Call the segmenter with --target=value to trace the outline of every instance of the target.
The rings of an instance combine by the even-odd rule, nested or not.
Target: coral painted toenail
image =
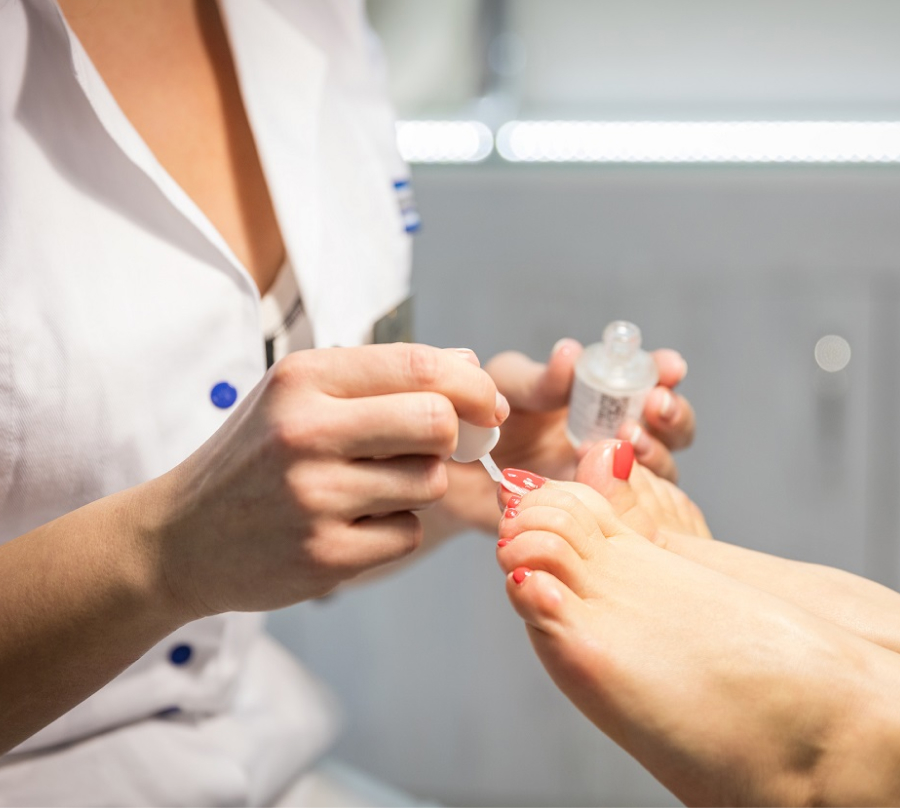
[[[527,490],[536,490],[543,486],[548,480],[543,477],[526,470],[507,468],[502,472],[505,479],[514,485]]]
[[[513,579],[516,584],[521,585],[526,578],[530,576],[533,572],[528,568],[524,567],[520,567],[513,571],[512,575]]]
[[[508,499],[507,504],[507,508],[516,508],[521,502],[521,498],[517,495],[513,495]]]
[[[614,453],[613,466],[613,476],[618,479],[623,480],[627,480],[630,474],[634,461],[634,447],[629,441],[622,441],[617,446]]]
[[[505,547],[511,541],[508,539],[500,539],[496,545],[500,548]]]
[[[518,515],[518,511],[512,508],[507,508],[504,512],[504,518],[510,519],[515,517]]]

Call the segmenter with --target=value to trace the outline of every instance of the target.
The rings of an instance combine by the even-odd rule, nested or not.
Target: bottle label
[[[568,421],[569,438],[576,447],[584,442],[592,442],[603,439],[615,437],[623,422],[629,419],[638,420],[642,413],[646,392],[623,396],[615,396],[593,388],[576,377],[571,397]]]

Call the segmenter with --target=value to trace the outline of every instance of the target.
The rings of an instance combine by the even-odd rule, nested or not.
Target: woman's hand
[[[529,469],[551,478],[562,480],[574,480],[577,462],[589,447],[576,454],[565,434],[569,397],[574,376],[574,366],[583,348],[576,340],[564,339],[557,343],[547,364],[537,363],[519,352],[504,352],[492,359],[485,368],[511,405],[511,413],[503,427],[500,441],[492,454],[498,466]],[[671,451],[690,445],[694,434],[694,412],[688,401],[671,390],[685,376],[686,364],[677,351],[660,350],[653,353],[660,373],[660,384],[648,396],[642,425],[627,421],[620,430],[620,438],[634,439],[636,458],[661,476],[674,481],[677,477],[677,468]],[[477,464],[451,463],[449,469],[451,494],[443,503],[444,525],[437,530],[444,534],[474,526],[493,532],[497,517],[497,487]]]
[[[520,353],[506,352],[495,357],[485,368],[511,403],[512,411],[495,454],[498,465],[531,469],[554,479],[573,479],[577,457],[565,435],[568,401],[574,376],[574,366],[583,348],[576,340],[565,339],[557,343],[546,365],[535,362]],[[660,476],[673,481],[677,480],[677,467],[671,451],[686,447],[692,442],[695,429],[694,412],[689,402],[672,390],[684,377],[688,366],[677,352],[665,349],[652,352],[660,374],[660,384],[648,395],[641,426],[632,422],[623,424],[618,437],[633,441],[637,460]]]
[[[167,476],[160,560],[170,588],[197,616],[230,610],[266,610],[325,594],[343,580],[412,552],[420,544],[422,529],[414,512],[441,500],[448,486],[445,462],[455,449],[459,417],[484,427],[502,424],[510,408],[471,352],[398,344],[307,351],[293,354],[276,364],[227,422],[203,447]]]
[[[93,693],[177,627],[198,617],[224,611],[272,609],[319,595],[363,570],[407,554],[419,544],[421,530],[413,511],[438,501],[448,486],[444,461],[456,447],[458,415],[484,427],[502,423],[510,408],[470,351],[444,351],[420,345],[388,345],[297,352],[274,366],[212,438],[178,467],[163,476],[89,504],[0,546],[0,755]]]

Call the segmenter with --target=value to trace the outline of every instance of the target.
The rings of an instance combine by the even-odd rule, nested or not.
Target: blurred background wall
[[[683,487],[700,503],[716,536],[763,550],[850,569],[896,587],[900,579],[900,433],[896,419],[900,388],[900,165],[893,162],[530,163],[510,162],[493,153],[479,163],[413,164],[413,179],[423,226],[415,241],[416,335],[421,342],[474,348],[483,359],[510,347],[543,359],[561,335],[595,342],[607,321],[624,317],[641,325],[647,347],[677,347],[691,365],[683,390],[698,411],[696,445],[679,456]],[[369,16],[383,41],[401,119],[479,120],[495,131],[508,120],[683,121],[767,120],[900,121],[900,4],[892,0],[383,0],[369,0]],[[549,682],[506,600],[491,536],[463,536],[395,578],[271,615],[271,630],[336,689],[346,708],[347,728],[337,752],[352,763],[421,797],[457,805],[672,805],[678,802],[580,715]],[[853,352],[847,366],[828,373],[816,362],[815,345],[825,335],[838,335]]]

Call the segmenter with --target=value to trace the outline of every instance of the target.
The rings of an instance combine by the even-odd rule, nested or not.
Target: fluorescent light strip
[[[490,155],[493,149],[493,134],[485,124],[477,121],[424,121],[401,121],[396,124],[397,142],[399,150],[404,160],[411,163],[473,163],[482,161]]]
[[[516,162],[711,163],[900,163],[900,121],[868,122],[798,121],[672,122],[512,121],[502,125],[497,135],[497,150],[505,160]]]

